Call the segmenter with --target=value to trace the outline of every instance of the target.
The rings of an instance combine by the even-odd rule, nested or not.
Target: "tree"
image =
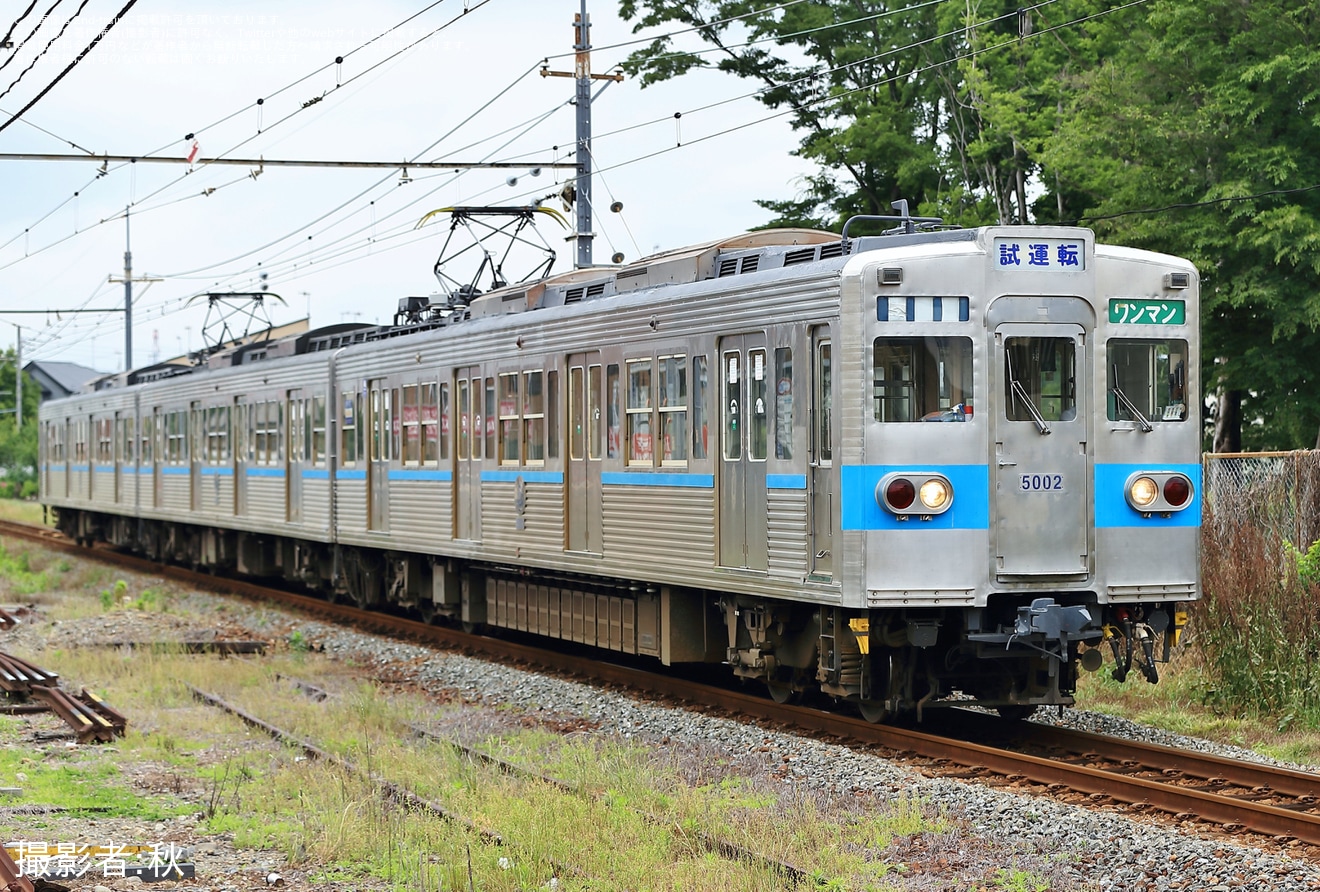
[[[16,495],[22,493],[24,484],[29,484],[28,491],[33,489],[37,478],[38,456],[38,413],[41,390],[24,372],[22,427],[18,429],[14,410],[16,389],[17,357],[13,348],[0,353],[0,491],[8,490],[7,494]]]
[[[1141,26],[1127,30],[1113,57],[1075,78],[1076,89],[1058,136],[1047,145],[1042,156],[1084,200],[1083,220],[1110,239],[1188,256],[1202,272],[1204,381],[1231,422],[1239,410],[1244,421],[1240,435],[1225,423],[1216,449],[1240,439],[1243,448],[1296,448],[1316,444],[1320,409],[1313,395],[1319,370],[1314,360],[1320,314],[1320,158],[1317,154],[1320,53],[1312,41],[1318,25],[1316,4],[1276,0],[1158,0],[1146,6]]]

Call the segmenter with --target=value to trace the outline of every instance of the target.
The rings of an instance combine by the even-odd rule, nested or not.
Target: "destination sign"
[[[1180,325],[1185,323],[1185,300],[1164,300],[1129,298],[1114,298],[1109,301],[1109,322],[1113,324],[1141,324]]]

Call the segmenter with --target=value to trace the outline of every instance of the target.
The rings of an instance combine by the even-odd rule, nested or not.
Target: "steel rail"
[[[901,754],[941,760],[1047,786],[1053,785],[1141,808],[1153,808],[1183,818],[1189,817],[1223,826],[1320,845],[1320,815],[1254,801],[1247,801],[1174,784],[1006,750],[901,727],[871,724],[858,718],[789,704],[777,704],[765,698],[580,656],[549,651],[506,640],[486,638],[395,616],[365,611],[242,581],[205,575],[99,548],[92,551],[37,535],[42,544],[203,587],[281,603],[361,628],[404,635],[446,648],[591,679],[595,683],[617,683],[632,690],[785,725],[854,742],[883,747]],[[0,534],[29,535],[18,525],[0,521]],[[1276,788],[1271,769],[1265,765],[1260,786]],[[1188,762],[1200,754],[1178,752]]]

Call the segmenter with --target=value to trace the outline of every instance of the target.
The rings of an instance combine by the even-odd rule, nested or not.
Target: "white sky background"
[[[68,142],[97,153],[187,156],[185,134],[196,132],[203,157],[351,160],[537,160],[564,159],[574,145],[573,80],[530,74],[468,123],[458,126],[549,55],[551,69],[571,71],[575,0],[469,0],[470,12],[428,40],[344,87],[335,87],[462,13],[465,0],[448,0],[376,43],[281,94],[273,94],[427,6],[430,0],[280,2],[142,0],[63,81],[0,135],[0,152],[75,152]],[[535,179],[523,171],[410,171],[412,182],[400,186],[398,170],[312,170],[269,167],[254,180],[243,166],[115,165],[97,179],[98,162],[0,161],[0,321],[0,346],[13,344],[15,324],[23,327],[24,359],[68,360],[108,371],[123,368],[123,314],[55,316],[54,310],[123,307],[123,285],[106,281],[123,275],[124,208],[131,203],[133,275],[164,278],[149,287],[134,285],[134,366],[202,347],[206,299],[185,306],[191,294],[258,289],[258,262],[288,306],[268,302],[275,325],[310,316],[313,325],[390,321],[400,297],[437,291],[432,268],[448,230],[448,217],[414,231],[423,213],[452,204],[523,204],[556,190],[569,174],[546,169]],[[595,263],[607,263],[616,250],[629,258],[737,233],[767,219],[755,198],[791,198],[808,166],[788,154],[798,142],[784,119],[749,97],[698,112],[699,107],[752,92],[756,85],[705,71],[642,90],[634,80],[609,86],[593,106],[595,181]],[[48,84],[120,10],[124,0],[92,0],[45,57],[0,102],[3,123]],[[602,48],[636,38],[616,14],[617,0],[590,0],[593,72],[608,72],[630,50]],[[65,0],[24,50],[0,74],[0,91],[7,87],[78,6]],[[571,270],[577,250],[548,219],[539,228],[558,255],[554,271]],[[31,0],[0,2],[0,29],[6,29]],[[13,38],[19,40],[54,0],[41,0]],[[533,120],[557,108],[552,117],[504,147]],[[52,310],[48,315],[4,315],[17,308]],[[268,101],[213,127],[262,96]],[[322,93],[325,99],[276,124]],[[616,198],[626,205],[621,216],[607,210]],[[505,272],[518,279],[525,270],[513,263]],[[728,135],[701,138],[759,120]]]

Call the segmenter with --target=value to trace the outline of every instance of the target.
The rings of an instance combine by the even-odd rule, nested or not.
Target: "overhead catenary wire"
[[[7,95],[21,82],[25,75],[33,69],[65,32],[69,26],[82,12],[91,0],[82,0],[82,2],[60,29],[56,35],[49,40],[45,46],[4,90],[0,92],[0,99]],[[79,55],[79,57],[44,90],[27,106],[17,114],[20,115],[29,108],[47,92],[56,83],[58,83],[71,68],[94,46],[99,42],[102,36],[112,28],[118,19],[116,18],[93,40],[91,45]],[[136,0],[131,1],[124,11],[131,7]],[[6,63],[15,58],[16,54],[6,61]],[[1,131],[8,123],[0,126]],[[54,9],[54,5],[48,13]],[[31,33],[35,34],[36,29]],[[11,122],[16,118],[11,118]],[[40,22],[37,27],[40,28]],[[4,68],[1,64],[0,68]],[[55,5],[58,5],[58,0]]]
[[[1008,44],[1000,43],[959,54],[949,59],[905,72],[898,77],[905,77],[943,65],[952,64],[958,61],[1000,48]],[[786,112],[763,116],[757,121],[749,122],[696,138],[687,142],[690,144],[716,138],[726,133],[742,129],[778,117],[782,117]],[[1040,36],[1051,31],[1070,26],[1116,11],[1138,5],[1146,0],[1134,0],[1134,1],[1106,11],[1077,19],[1043,31],[1036,32],[1032,37]],[[666,152],[676,150],[676,146],[631,158],[606,168],[605,172],[640,162]],[[307,267],[315,266],[319,269],[325,269],[324,260],[336,259],[339,255],[334,254],[327,256],[322,253],[322,249],[318,247],[318,253],[314,263],[307,263]],[[848,91],[845,95],[891,82],[893,78],[882,78]],[[840,96],[830,96],[815,100],[812,104],[837,100]],[[406,231],[402,230],[395,235],[383,237],[396,238],[402,235],[406,235]],[[371,244],[379,244],[382,238],[371,239]],[[303,258],[292,258],[293,262],[300,263]],[[355,249],[350,248],[343,254],[350,254]],[[360,246],[355,250],[362,250],[364,246]]]

